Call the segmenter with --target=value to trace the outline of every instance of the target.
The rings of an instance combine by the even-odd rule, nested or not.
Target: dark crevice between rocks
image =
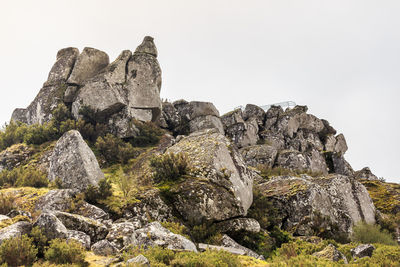
[[[131,55],[127,61],[126,60],[125,67],[125,84],[127,83],[129,78],[128,75],[129,75],[128,72],[128,66],[130,61],[132,57]]]

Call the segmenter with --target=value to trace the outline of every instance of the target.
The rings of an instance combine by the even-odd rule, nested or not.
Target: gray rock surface
[[[252,174],[247,168],[240,154],[229,140],[215,130],[213,129],[196,132],[184,138],[173,146],[167,149],[166,153],[186,153],[189,161],[193,163],[192,175],[198,178],[187,179],[182,183],[171,189],[174,193],[174,206],[186,220],[194,222],[200,222],[204,220],[215,221],[225,220],[237,216],[245,215],[252,202],[252,191],[253,179]]]
[[[106,238],[112,245],[118,249],[122,249],[124,247],[129,245],[130,240],[130,236],[138,229],[142,227],[142,225],[140,222],[139,224],[126,221],[127,222],[123,222],[113,223],[109,229],[109,231]]]
[[[227,247],[243,250],[245,255],[259,259],[264,260],[265,260],[264,256],[260,255],[253,251],[239,244],[231,238],[228,235],[224,234],[221,239],[221,244],[222,246]]]
[[[92,245],[91,249],[96,255],[107,256],[114,255],[118,253],[118,249],[111,244],[108,240],[101,240]]]
[[[221,134],[224,134],[224,131],[222,123],[219,117],[214,116],[210,115],[205,115],[207,116],[200,116],[195,118],[189,122],[189,125],[190,133],[206,129],[214,128],[218,130]]]
[[[25,144],[16,144],[10,147],[9,147],[1,152],[0,153],[0,171],[6,169],[10,170],[21,165],[23,163],[34,153],[32,148],[28,146]]]
[[[340,135],[336,136],[336,141],[334,151],[335,152],[341,155],[343,155],[347,150],[348,149],[347,144],[345,138],[343,134],[338,134]]]
[[[270,200],[280,213],[276,216],[282,219],[282,228],[289,231],[293,231],[297,235],[314,235],[314,229],[318,229],[322,228],[334,235],[342,234],[348,236],[351,232],[352,226],[360,221],[364,221],[368,223],[375,223],[375,208],[369,195],[365,187],[354,179],[340,175],[331,175],[314,178],[305,175],[301,177],[276,177],[267,182],[257,185],[263,196]]]
[[[371,257],[375,248],[373,245],[369,244],[362,244],[353,249],[351,249],[351,253],[353,258],[360,258],[367,257]]]
[[[28,222],[24,221],[20,221],[4,228],[0,229],[0,245],[6,240],[8,239],[17,237],[30,233],[30,232],[32,228],[32,224]]]
[[[232,139],[232,140],[236,145],[239,148],[254,145],[256,144],[259,138],[258,135],[258,124],[256,119],[252,118],[245,122],[241,123],[234,124],[229,127],[225,130],[227,136]]]
[[[244,123],[243,117],[243,113],[241,109],[234,109],[236,110],[227,113],[221,116],[221,120],[224,126],[224,129],[226,129],[236,124],[243,123]]]
[[[364,167],[364,168],[358,171],[354,172],[354,177],[357,179],[377,180],[379,180],[377,176],[372,173],[369,167]]]
[[[102,70],[109,64],[109,59],[108,55],[104,52],[90,47],[85,47],[82,52],[78,57],[71,73],[67,81],[69,84],[82,85],[86,82],[85,81],[99,73]]]
[[[157,246],[173,250],[179,250],[192,251],[197,252],[195,244],[186,238],[180,235],[173,233],[165,228],[158,222],[152,222],[144,227],[135,231],[131,238],[130,243],[135,246],[142,246],[145,248]]]
[[[260,127],[264,125],[265,117],[265,111],[260,107],[256,105],[251,104],[247,104],[244,110],[243,115],[243,119],[247,121],[248,120],[251,118],[255,118],[257,122]]]
[[[68,230],[67,233],[66,239],[69,240],[74,240],[81,244],[85,249],[89,250],[90,248],[91,242],[90,237],[86,234],[80,231],[70,230]]]
[[[266,144],[262,145],[258,145],[250,146],[243,148],[239,150],[243,158],[247,165],[255,167],[261,164],[266,166],[267,167],[272,168],[275,162],[276,157],[278,152],[276,148],[273,146]]]
[[[50,181],[54,181],[56,178],[60,179],[63,187],[77,189],[83,191],[90,185],[97,186],[99,180],[103,178],[104,176],[95,157],[95,156],[78,131],[72,130],[63,135],[57,142],[54,149],[51,157],[48,177]]]

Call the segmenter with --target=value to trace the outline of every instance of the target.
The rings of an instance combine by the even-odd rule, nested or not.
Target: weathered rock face
[[[264,260],[264,256],[260,255],[253,251],[239,244],[231,238],[228,235],[224,234],[221,239],[221,244],[223,247],[230,248],[238,249],[243,251],[245,252],[241,255],[245,255],[259,259]]]
[[[112,245],[118,249],[122,249],[124,247],[129,245],[130,240],[130,236],[138,229],[142,228],[141,224],[138,225],[131,222],[118,222],[120,223],[116,223],[112,224],[110,228],[106,238]]]
[[[150,263],[148,259],[144,256],[141,254],[139,254],[139,255],[133,258],[126,261],[126,264],[129,265],[134,264],[132,265],[146,266],[150,267]]]
[[[257,233],[261,231],[260,225],[257,220],[250,218],[236,218],[230,220],[224,221],[217,224],[217,226],[221,232],[225,233],[246,231],[248,232]]]
[[[180,235],[172,233],[172,232],[166,229],[158,222],[152,222],[144,227],[135,231],[131,237],[131,244],[135,246],[142,246],[145,248],[151,247],[158,246],[166,248],[173,250],[182,250],[198,252],[197,251],[195,244],[186,238]]]
[[[91,249],[96,255],[107,256],[116,254],[118,251],[118,249],[113,246],[109,241],[105,240],[101,240],[92,245]]]
[[[36,227],[36,226],[40,228],[41,229],[43,234],[50,240],[58,238],[67,238],[68,233],[67,235],[68,230],[67,229],[64,225],[54,214],[45,212],[40,215],[36,220],[33,226]]]
[[[222,116],[221,119],[224,126],[225,132],[228,137],[232,139],[236,146],[240,148],[256,144],[259,138],[258,135],[260,120],[264,120],[260,118],[259,110],[254,108],[248,108],[247,114],[245,113],[247,117],[247,121],[244,121],[243,116],[244,115],[240,109],[237,109]]]
[[[0,229],[0,244],[2,244],[5,240],[16,237],[22,236],[22,235],[30,233],[32,227],[31,223],[23,221],[22,221],[11,225],[2,229]]]
[[[365,187],[355,180],[346,176],[338,175],[329,175],[325,177],[313,178],[308,176],[298,177],[278,177],[257,186],[264,196],[271,200],[279,211],[282,225],[282,228],[293,232],[297,235],[314,235],[314,229],[319,229],[323,227],[334,234],[341,234],[348,235],[351,231],[353,225],[362,220],[368,223],[375,223],[375,208],[369,195]]]
[[[247,168],[241,156],[237,150],[228,139],[215,130],[206,130],[193,133],[183,139],[173,146],[167,149],[166,153],[178,153],[182,152],[187,154],[189,161],[194,165],[193,174],[197,177],[192,179],[187,179],[181,184],[176,186],[173,190],[175,193],[175,207],[186,220],[197,223],[205,220],[210,221],[215,221],[224,220],[236,216],[245,215],[252,202],[252,190],[253,178],[250,171]]]
[[[103,178],[104,176],[94,155],[90,148],[89,148],[78,131],[72,130],[63,135],[57,142],[52,154],[49,169],[49,180],[52,181],[58,178],[61,179],[62,185],[65,188],[71,188],[83,191],[90,185],[97,186],[99,180]]]

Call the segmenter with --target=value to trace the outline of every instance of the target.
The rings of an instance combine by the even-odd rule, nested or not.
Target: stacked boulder
[[[137,129],[132,125],[132,120],[149,121],[157,121],[161,113],[161,101],[160,97],[161,81],[161,69],[157,60],[157,50],[151,37],[147,36],[133,53],[127,50],[123,51],[115,61],[110,64],[108,55],[100,50],[86,47],[81,53],[75,48],[66,48],[59,51],[57,55],[57,60],[50,71],[48,79],[32,103],[25,109],[17,109],[13,112],[12,120],[19,121],[29,124],[43,124],[51,119],[53,111],[61,102],[69,106],[75,119],[80,119],[82,109],[88,108],[94,112],[96,119],[107,124],[111,133],[123,138],[137,135]]]

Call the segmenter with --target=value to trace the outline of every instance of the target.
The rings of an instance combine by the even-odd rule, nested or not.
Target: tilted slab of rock
[[[108,233],[107,227],[105,225],[98,221],[79,215],[65,212],[55,211],[54,214],[68,229],[73,230],[80,231],[90,236],[92,242],[96,242],[100,240],[105,239]]]
[[[194,174],[200,178],[188,179],[182,185],[175,188],[176,192],[175,206],[182,215],[188,220],[193,220],[193,222],[200,222],[205,219],[206,220],[216,221],[228,219],[232,217],[245,215],[252,202],[252,192],[253,178],[251,173],[247,168],[240,154],[231,142],[224,136],[215,130],[212,129],[196,132],[184,138],[173,146],[167,149],[166,153],[186,153],[189,161],[192,165]]]
[[[264,256],[258,254],[252,250],[243,246],[239,244],[234,240],[230,237],[228,235],[224,234],[221,239],[221,245],[225,247],[228,247],[242,250],[246,253],[243,254],[245,255],[259,259],[264,260],[265,260]]]
[[[131,222],[120,222],[116,223],[113,223],[109,229],[109,233],[108,233],[106,238],[112,245],[118,249],[122,249],[124,247],[129,245],[130,241],[130,236],[138,229],[142,228],[141,224],[138,225]]]
[[[0,244],[1,244],[6,240],[12,238],[18,237],[23,235],[26,234],[30,233],[32,227],[31,223],[25,221],[21,221],[16,223],[2,229],[0,229]]]
[[[85,47],[81,54],[77,58],[75,65],[70,76],[69,77],[67,82],[70,84],[83,85],[85,81],[94,76],[107,66],[109,63],[109,59],[108,55],[104,52],[97,49],[92,48],[88,47]]]
[[[44,212],[37,218],[33,225],[35,227],[39,227],[44,235],[50,240],[58,238],[64,239],[67,238],[68,234],[68,230],[67,229],[64,225],[53,213],[45,212]]]
[[[109,242],[110,241],[105,240],[101,240],[92,245],[91,249],[96,255],[107,256],[113,255],[117,253],[118,253],[118,249]]]
[[[46,86],[51,85],[58,84],[62,82],[66,82],[70,75],[77,59],[79,55],[79,51],[77,48],[70,47],[59,50],[57,54],[57,58],[48,76],[48,78],[45,84]]]
[[[360,258],[367,257],[371,257],[375,248],[373,245],[369,244],[362,244],[353,249],[351,249],[351,253],[353,258]]]
[[[158,246],[169,249],[174,250],[181,250],[197,252],[195,244],[191,241],[181,235],[175,234],[165,228],[158,222],[152,222],[143,228],[136,230],[130,238],[130,243],[135,246],[142,246],[145,248]]]
[[[91,243],[90,236],[84,233],[84,232],[72,230],[68,230],[67,233],[67,238],[66,236],[67,241],[70,240],[74,240],[81,244],[85,249],[89,250],[90,248]]]
[[[282,228],[286,230],[291,231],[298,235],[311,235],[315,234],[313,228],[318,228],[330,229],[334,231],[334,227],[338,228],[337,232],[331,234],[350,234],[353,225],[360,221],[364,221],[368,223],[375,223],[375,208],[369,195],[365,187],[354,179],[340,175],[329,175],[325,177],[312,178],[308,176],[298,177],[276,177],[265,183],[258,185],[258,188],[264,197],[273,202],[275,207],[279,210],[279,217],[282,221]]]
[[[48,179],[53,182],[56,178],[60,179],[63,187],[76,189],[83,191],[90,185],[97,186],[100,179],[104,178],[104,175],[101,170],[94,154],[83,139],[80,133],[75,130],[71,130],[63,135],[57,142],[50,160],[49,173]]]

